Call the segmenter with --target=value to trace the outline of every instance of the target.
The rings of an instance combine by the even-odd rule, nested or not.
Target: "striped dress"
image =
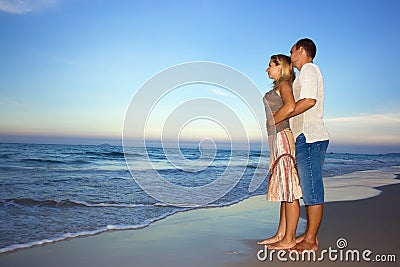
[[[297,172],[294,157],[295,159],[295,141],[289,125],[289,121],[285,120],[275,128],[273,123],[267,123],[267,129],[269,138],[270,152],[270,176],[266,196],[267,200],[272,201],[284,201],[291,202],[302,197],[302,193]],[[274,89],[265,94],[264,99],[264,104],[266,105],[267,119],[272,120],[272,114],[268,111],[277,112],[283,104],[282,98]],[[280,157],[280,155],[289,154],[284,156]],[[274,162],[279,158],[278,162]]]

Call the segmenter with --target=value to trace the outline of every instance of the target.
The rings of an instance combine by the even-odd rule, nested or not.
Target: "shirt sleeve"
[[[303,66],[299,75],[300,83],[301,86],[300,97],[299,99],[311,98],[312,99],[317,99],[318,85],[318,74],[316,70],[312,65],[307,64]]]

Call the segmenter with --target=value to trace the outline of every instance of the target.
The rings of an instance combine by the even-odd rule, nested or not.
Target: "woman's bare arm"
[[[285,81],[286,82],[282,82],[279,88],[279,92],[282,99],[283,103],[282,107],[274,114],[274,117],[275,125],[277,125],[286,119],[290,117],[293,112],[295,111],[296,105],[293,94],[292,87],[289,83]]]

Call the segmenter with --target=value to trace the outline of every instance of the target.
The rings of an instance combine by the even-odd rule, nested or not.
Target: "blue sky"
[[[307,37],[314,39],[318,48],[315,61],[321,68],[325,81],[325,118],[331,137],[331,150],[354,152],[400,152],[400,119],[398,74],[400,26],[400,4],[397,0],[349,1],[219,1],[126,1],[52,0],[12,1],[0,0],[0,141],[91,143],[120,140],[126,110],[137,89],[148,79],[163,69],[181,63],[195,61],[208,61],[222,63],[237,69],[254,81],[263,93],[269,90],[271,82],[264,72],[270,55],[278,53],[288,54],[292,44],[300,38]]]

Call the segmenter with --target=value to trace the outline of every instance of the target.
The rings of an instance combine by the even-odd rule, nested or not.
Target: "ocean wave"
[[[68,161],[61,160],[45,159],[29,158],[25,158],[27,159],[22,159],[21,162],[28,163],[37,163],[56,164],[88,164],[92,163],[92,162],[85,160],[79,159]]]
[[[102,228],[96,230],[90,231],[85,231],[74,233],[66,233],[60,236],[53,238],[45,239],[31,242],[23,244],[16,244],[5,247],[0,249],[0,254],[10,252],[15,250],[28,248],[52,243],[69,239],[78,237],[91,236],[112,230],[133,230],[143,228],[149,225],[150,223],[135,225],[108,225]]]
[[[140,224],[132,225],[108,225],[95,230],[89,231],[84,231],[73,233],[66,233],[56,237],[52,238],[43,239],[43,240],[34,241],[22,244],[16,244],[5,247],[0,249],[0,255],[4,253],[8,253],[16,250],[29,248],[31,247],[43,245],[61,241],[73,238],[89,236],[95,235],[109,231],[130,230],[135,230],[139,229],[144,228],[155,222],[163,219],[180,211],[175,209],[175,211],[169,212],[155,218],[149,219],[144,222]]]
[[[118,203],[114,202],[104,203],[103,202],[99,203],[89,203],[85,201],[68,200],[56,200],[50,199],[44,200],[40,200],[29,198],[15,198],[11,199],[7,199],[3,201],[0,201],[0,203],[5,204],[15,204],[25,206],[39,206],[62,207],[78,206],[85,207],[101,207],[124,208],[130,208],[143,207],[154,206],[156,205],[151,203],[141,204],[136,204]]]
[[[250,157],[257,157],[266,156],[260,152],[262,151],[250,151]]]
[[[256,164],[250,164],[246,165],[246,168],[253,169],[257,169],[258,167],[258,165]]]
[[[203,206],[192,207],[192,208],[189,207],[181,209],[176,209],[172,211],[164,213],[160,216],[153,218],[148,219],[142,223],[133,225],[114,225],[112,224],[101,227],[95,230],[75,232],[76,233],[65,233],[58,236],[30,242],[19,244],[15,244],[0,248],[0,255],[18,250],[23,249],[49,244],[74,238],[92,236],[106,232],[110,231],[131,230],[136,230],[144,228],[157,221],[159,221],[177,213],[191,210],[196,209],[202,209],[223,207],[232,205],[241,201],[249,197],[242,197],[242,198],[226,203],[214,204],[210,204]],[[173,207],[169,205],[164,203],[163,203],[155,203],[154,206]],[[25,199],[27,202],[32,201],[32,199]],[[33,200],[39,202],[41,201]]]
[[[88,151],[84,153],[87,155],[91,155],[103,157],[124,157],[124,153],[122,152],[98,152]]]
[[[73,161],[67,163],[78,164],[91,164],[92,162],[86,160],[78,159],[77,160],[73,160]]]
[[[132,157],[143,157],[143,154],[137,153],[120,152],[116,151],[108,152],[102,152],[86,151],[85,154],[91,156],[101,157],[110,158],[124,158],[125,156]]]
[[[28,159],[24,159],[20,160],[23,162],[40,163],[55,163],[59,164],[62,163],[66,163],[68,162],[57,160],[43,159],[29,158]]]
[[[189,172],[183,169],[178,168],[174,167],[170,167],[172,168],[168,168],[158,169],[156,170],[158,173],[162,175],[163,174],[172,175],[176,175],[184,173],[189,173]]]
[[[148,219],[142,223],[133,225],[114,225],[112,224],[101,227],[95,230],[87,231],[83,231],[72,233],[65,233],[51,238],[47,238],[40,240],[19,244],[15,244],[0,248],[0,255],[18,250],[23,249],[49,244],[74,238],[92,236],[103,233],[109,231],[132,230],[136,230],[144,228],[157,221],[159,221],[177,213],[191,210],[196,209],[202,209],[224,207],[232,205],[250,197],[251,196],[245,196],[247,197],[242,197],[233,201],[217,204],[209,204],[204,206],[190,207],[178,209],[165,213],[160,216]],[[45,202],[49,200],[40,201],[27,198],[28,199],[24,199],[18,198],[20,199],[6,200],[11,201],[20,200],[28,202],[32,201],[35,202]],[[170,205],[163,203],[154,203],[154,206],[158,206],[171,207]],[[85,202],[75,202],[78,203],[83,203],[88,204]],[[98,203],[101,205],[106,203]]]

